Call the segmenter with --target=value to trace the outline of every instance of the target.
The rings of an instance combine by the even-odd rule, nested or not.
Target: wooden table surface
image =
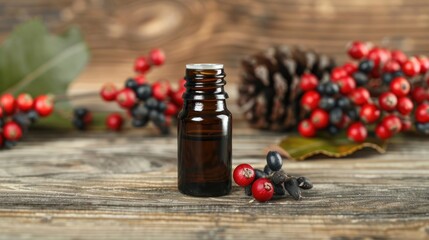
[[[264,203],[248,202],[252,199],[245,196],[242,189],[234,185],[231,195],[218,198],[194,198],[180,194],[176,188],[176,136],[160,137],[152,133],[133,132],[120,134],[106,133],[33,133],[14,150],[0,152],[0,239],[321,239],[429,239],[429,141],[416,138],[405,141],[397,139],[390,146],[387,154],[379,155],[371,151],[365,151],[344,159],[322,158],[299,162],[285,161],[285,168],[289,173],[309,177],[315,185],[314,189],[305,192],[303,201],[295,201],[289,198]],[[237,129],[234,134],[233,149],[233,164],[250,163],[258,167],[264,166],[264,148],[282,139],[283,135]]]

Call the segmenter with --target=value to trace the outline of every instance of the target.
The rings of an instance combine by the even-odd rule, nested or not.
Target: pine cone
[[[301,94],[298,88],[299,79],[302,74],[306,72],[311,72],[320,78],[326,73],[331,71],[335,64],[333,59],[325,55],[319,54],[311,50],[303,49],[299,47],[277,46],[251,56],[242,61],[241,82],[239,86],[239,95],[238,104],[243,111],[245,117],[253,127],[261,129],[274,130],[287,130],[297,125],[301,113],[299,105],[299,101]]]

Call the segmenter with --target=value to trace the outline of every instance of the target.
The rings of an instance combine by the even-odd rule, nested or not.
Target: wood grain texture
[[[314,182],[314,189],[304,192],[304,200],[297,202],[288,198],[261,204],[249,201],[240,188],[235,185],[231,194],[220,198],[195,198],[182,195],[176,190],[176,140],[174,136],[163,138],[144,132],[132,132],[122,135],[97,133],[81,134],[33,134],[15,150],[0,152],[0,239],[205,239],[408,239],[429,239],[429,179],[428,142],[418,138],[405,141],[396,138],[391,145],[388,154],[380,155],[364,151],[342,160],[324,158],[301,162],[287,161],[284,166],[288,173],[307,176]],[[234,136],[233,153],[233,165],[247,162],[258,167],[263,167],[264,150],[269,145],[280,140],[282,135],[237,129]]]
[[[332,55],[342,61],[346,58],[343,47],[351,40],[358,39],[371,41],[391,47],[401,48],[410,54],[429,54],[429,2],[425,0],[382,0],[378,1],[366,0],[353,0],[349,1],[337,0],[274,0],[260,1],[238,0],[231,1],[221,0],[69,0],[38,0],[34,1],[22,0],[0,0],[0,41],[12,30],[15,25],[30,18],[38,17],[44,20],[53,31],[60,32],[73,24],[80,26],[91,48],[92,60],[89,67],[73,86],[71,91],[81,91],[89,89],[98,89],[101,83],[108,81],[120,83],[127,77],[133,74],[131,65],[136,56],[147,53],[152,47],[160,47],[166,50],[168,60],[165,66],[149,74],[151,80],[165,78],[173,81],[184,75],[184,64],[192,62],[220,62],[225,64],[229,82],[238,81],[238,72],[239,60],[245,56],[274,44],[300,44]],[[230,87],[231,92],[236,90]]]

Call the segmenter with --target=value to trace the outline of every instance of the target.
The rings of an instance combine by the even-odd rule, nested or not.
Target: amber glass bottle
[[[224,90],[225,80],[225,75],[222,64],[188,64],[186,67],[186,91],[183,95],[184,101],[184,106],[178,117],[178,187],[180,192],[188,195],[206,197],[227,195],[231,189],[231,163],[232,141],[232,116],[226,106],[226,100],[228,96]]]

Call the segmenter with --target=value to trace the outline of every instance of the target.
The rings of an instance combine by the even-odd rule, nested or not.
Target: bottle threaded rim
[[[191,64],[186,64],[186,69],[204,70],[214,70],[223,69],[224,67],[224,65],[223,64],[213,63],[195,63]]]

